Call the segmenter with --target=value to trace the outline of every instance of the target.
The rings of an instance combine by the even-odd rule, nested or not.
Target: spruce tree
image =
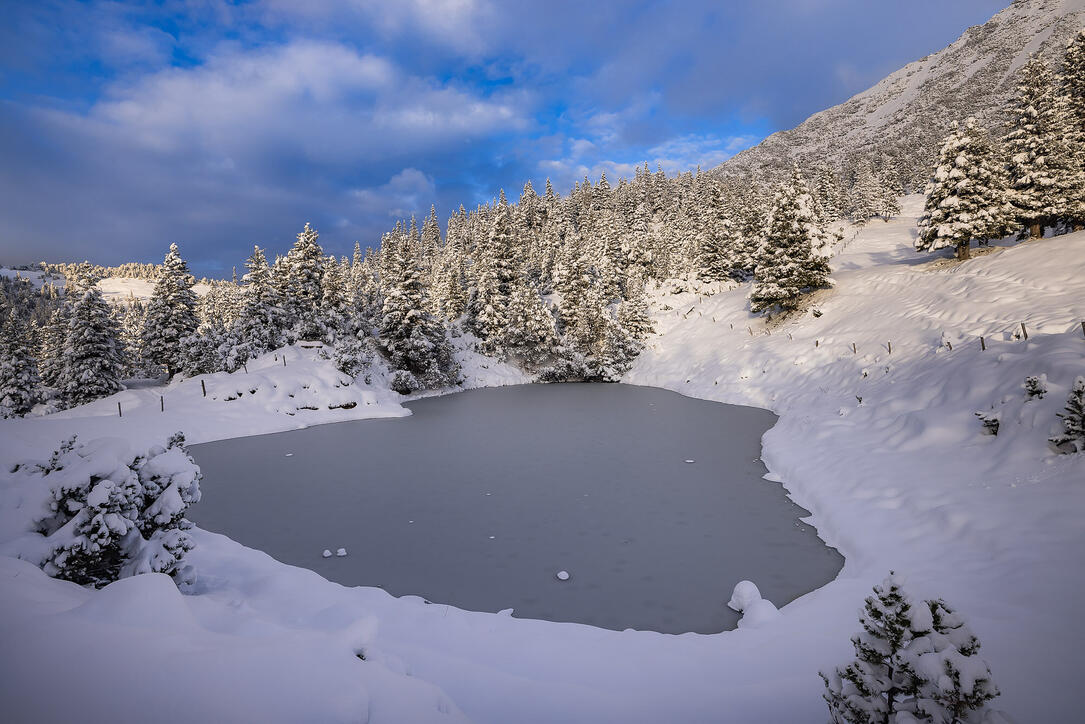
[[[958,614],[941,599],[926,601],[931,615],[931,631],[924,636],[913,641],[909,648],[909,653],[923,681],[917,696],[915,715],[920,721],[941,722],[948,724],[959,724],[976,720],[971,718],[973,712],[982,711],[988,702],[1000,695],[987,663],[979,656],[980,643]]]
[[[286,256],[284,261],[286,286],[285,305],[291,317],[296,335],[300,339],[318,339],[323,334],[320,322],[320,309],[322,297],[322,280],[324,269],[324,255],[318,243],[319,233],[307,222],[302,232],[297,235],[297,240]]]
[[[168,376],[172,376],[180,370],[181,340],[194,334],[198,326],[195,295],[192,290],[193,278],[186,263],[180,255],[176,244],[171,244],[148,304],[145,325],[143,331],[143,355],[152,362],[165,367]]]
[[[81,298],[73,304],[70,311],[64,348],[64,364],[56,383],[65,406],[74,407],[114,393],[123,389],[120,380],[125,366],[118,332],[108,306],[96,286],[87,289]]]
[[[54,390],[59,387],[59,382],[64,365],[64,347],[67,336],[67,306],[63,304],[53,310],[46,325],[42,328],[38,356],[38,369],[42,386]]]
[[[627,283],[628,294],[626,299],[619,305],[617,317],[618,322],[629,338],[631,346],[635,351],[634,356],[642,350],[648,336],[654,333],[654,326],[649,313],[648,302],[644,287],[644,277],[639,272],[631,275]]]
[[[508,313],[509,299],[513,283],[518,274],[514,252],[515,241],[509,207],[502,190],[490,227],[490,231],[482,257],[479,261],[479,269],[476,295],[472,305],[474,327],[483,341],[483,350],[495,352],[500,339],[508,326]]]
[[[0,330],[0,417],[7,418],[26,415],[31,410],[36,399],[38,382],[35,362],[32,356],[26,326],[13,307]]]
[[[1031,238],[1041,238],[1044,227],[1053,225],[1067,214],[1069,203],[1067,187],[1070,179],[1070,151],[1061,133],[1064,127],[1060,120],[1060,107],[1053,83],[1053,76],[1047,63],[1038,56],[1029,60],[1020,73],[1021,80],[1012,107],[1012,126],[1005,139],[1009,165],[1011,200],[1015,208],[1017,222],[1028,228]]]
[[[247,345],[249,359],[282,346],[288,325],[288,314],[283,308],[283,300],[274,282],[272,271],[261,248],[255,245],[253,253],[246,262],[247,273],[245,277],[246,284],[243,290],[243,307],[234,328],[239,343]]]
[[[1063,427],[1062,432],[1050,438],[1050,442],[1061,449],[1078,453],[1085,452],[1085,376],[1078,376],[1075,380],[1063,412],[1056,415],[1061,418]]]
[[[455,362],[442,325],[424,310],[420,268],[409,238],[394,232],[383,236],[381,254],[386,260],[386,278],[382,280],[385,290],[382,318],[379,327],[379,343],[393,369],[402,372],[395,389],[405,394],[419,387],[433,388],[455,383],[458,378],[459,369]]]
[[[930,633],[930,613],[926,606],[915,606],[904,591],[893,572],[883,583],[874,587],[875,596],[867,597],[860,620],[863,631],[851,639],[857,660],[829,674],[820,673],[826,689],[823,695],[834,724],[887,724],[895,721],[898,713],[915,713],[917,696],[924,682],[907,650],[913,639]]]
[[[1070,173],[1072,174],[1070,186],[1070,203],[1067,212],[1075,229],[1081,229],[1085,224],[1085,27],[1076,34],[1067,47],[1060,75],[1061,90],[1065,105],[1064,122],[1064,137],[1071,155]]]
[[[758,312],[778,307],[782,309],[794,309],[798,307],[803,293],[826,285],[829,272],[828,264],[824,258],[815,254],[813,249],[821,234],[813,208],[813,201],[800,175],[794,170],[790,182],[784,185],[776,195],[769,218],[763,242],[757,253],[754,285],[750,297],[752,311]]]
[[[501,341],[501,349],[504,356],[515,357],[526,369],[537,369],[549,362],[557,347],[557,338],[554,317],[537,292],[526,280],[522,279],[514,287],[509,300],[509,323]]]
[[[958,259],[968,259],[970,243],[973,239],[984,241],[1006,235],[1013,218],[1013,208],[1007,198],[1007,180],[996,151],[988,139],[986,131],[970,117],[962,128],[954,121],[940,151],[938,164],[927,187],[924,213],[919,222],[919,234],[916,241],[916,251],[930,251],[954,246]]]

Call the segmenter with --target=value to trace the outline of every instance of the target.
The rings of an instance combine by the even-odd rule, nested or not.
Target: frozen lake
[[[395,595],[415,594],[435,603],[492,612],[513,607],[517,617],[580,622],[613,629],[636,628],[670,633],[723,631],[734,627],[739,616],[725,606],[735,582],[752,579],[765,597],[780,606],[832,580],[844,560],[799,519],[808,512],[789,501],[781,485],[763,480],[759,438],[777,419],[770,411],[693,399],[660,389],[614,384],[556,384],[483,389],[411,402],[411,417],[350,422],[192,446],[191,452],[204,471],[203,498],[188,514],[200,526],[346,585],[378,586]],[[349,556],[322,558],[322,550],[346,548]],[[563,582],[555,575],[564,569],[571,577]]]

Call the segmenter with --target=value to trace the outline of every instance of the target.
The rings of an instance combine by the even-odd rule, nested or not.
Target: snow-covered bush
[[[1001,417],[1001,413],[997,411],[978,411],[974,413],[980,420],[984,430],[988,434],[993,435],[997,435],[1000,427]]]
[[[183,563],[184,556],[194,546],[186,531],[192,525],[184,516],[188,506],[200,500],[200,470],[184,448],[184,437],[179,432],[168,440],[166,447],[154,446],[144,455],[120,457],[109,445],[77,443],[74,437],[62,444],[45,464],[19,465],[15,471],[38,477],[50,489],[45,511],[34,522],[34,530],[43,537],[39,565],[51,576],[98,588],[123,577],[152,572],[166,573],[182,584],[194,581],[194,571]]]
[[[1062,419],[1063,429],[1061,433],[1050,438],[1050,442],[1062,451],[1079,453],[1085,450],[1085,376],[1078,376],[1075,381],[1063,413],[1056,413]]]
[[[1026,395],[1026,400],[1038,399],[1042,399],[1045,395],[1047,391],[1047,378],[1045,373],[1038,376],[1033,375],[1026,377],[1025,381],[1023,385]]]
[[[874,587],[875,595],[867,598],[860,619],[863,631],[852,639],[856,654],[855,661],[828,674],[820,673],[826,688],[824,695],[833,724],[864,724],[922,722],[953,724],[983,721],[995,712],[986,712],[986,703],[999,695],[987,663],[978,656],[979,642],[957,614],[942,599],[930,600],[916,606],[904,591],[898,578],[892,572],[883,583]]]
[[[352,335],[348,335],[341,338],[335,343],[331,358],[338,370],[354,378],[369,370],[372,364],[374,355],[370,345],[364,340]],[[368,373],[365,378],[366,384],[370,382]]]
[[[390,382],[390,388],[395,391],[403,395],[407,395],[421,387],[417,379],[409,372],[405,370],[396,370],[392,375]]]

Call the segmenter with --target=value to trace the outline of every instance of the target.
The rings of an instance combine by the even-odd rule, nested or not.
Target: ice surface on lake
[[[668,632],[716,632],[736,627],[739,615],[724,606],[736,580],[756,580],[764,596],[780,606],[832,579],[843,560],[798,519],[807,512],[790,502],[779,484],[762,480],[760,437],[776,418],[765,410],[692,399],[664,390],[625,385],[567,384],[493,388],[410,402],[412,417],[351,422],[193,446],[192,453],[204,471],[203,501],[189,512],[196,524],[347,585],[379,586],[395,595],[417,595],[433,602],[492,612],[514,607],[516,617],[580,622],[615,629],[635,628]],[[333,561],[311,557],[332,538],[355,554]],[[280,463],[284,450],[293,450],[306,475]],[[561,582],[554,572],[576,569],[578,576]],[[696,459],[697,465],[674,465],[675,460]]]

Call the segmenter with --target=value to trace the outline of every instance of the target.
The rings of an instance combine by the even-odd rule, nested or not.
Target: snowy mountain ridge
[[[907,65],[847,101],[816,113],[794,128],[772,134],[759,145],[743,151],[715,169],[723,174],[771,173],[796,161],[803,165],[827,162],[838,164],[855,158],[882,155],[894,156],[914,188],[927,177],[941,140],[952,121],[974,116],[997,131],[1021,69],[1031,54],[1038,52],[1050,62],[1058,63],[1071,36],[1085,26],[1085,0],[1017,0],[983,24],[971,27],[947,47]]]

